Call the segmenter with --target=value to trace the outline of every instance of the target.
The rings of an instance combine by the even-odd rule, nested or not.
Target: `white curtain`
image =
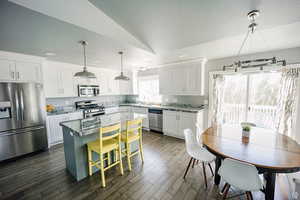
[[[297,104],[296,106],[298,91],[297,93],[298,88],[299,74],[299,68],[291,68],[282,70],[281,85],[278,101],[277,107],[277,111],[276,116],[277,116],[276,123],[276,128],[279,133],[286,135],[292,138],[292,139],[296,139],[296,137],[297,131],[293,131],[293,127],[295,126],[296,112]]]
[[[213,94],[212,99],[212,105],[211,109],[212,117],[212,125],[222,124],[222,105],[224,93],[224,76],[220,74],[215,74],[214,76],[213,74],[212,90]]]

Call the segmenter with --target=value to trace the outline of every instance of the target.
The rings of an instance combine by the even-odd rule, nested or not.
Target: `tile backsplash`
[[[163,95],[161,104],[164,105],[184,105],[199,106],[208,103],[205,97],[206,96],[192,96],[174,95]],[[131,103],[139,103],[138,96],[132,96],[128,95],[130,96],[126,96],[126,102]],[[142,103],[146,103],[148,102],[144,102]]]
[[[92,97],[88,98],[76,97],[51,98],[46,98],[46,103],[54,105],[57,109],[64,107],[75,106],[75,102],[78,101],[91,100],[95,100],[98,104],[102,104],[106,107],[108,107],[118,105],[122,103],[139,103],[137,95],[108,95],[106,96]],[[163,95],[161,104],[164,105],[184,105],[199,106],[205,104],[207,104],[204,96],[190,96],[168,95]],[[148,102],[144,102],[142,103],[146,103]]]
[[[106,107],[117,105],[121,104],[119,103],[123,103],[126,101],[126,97],[122,95],[106,95],[108,96],[91,97],[87,98],[79,97],[73,97],[55,98],[47,98],[46,101],[47,104],[51,104],[57,107],[75,106],[75,102],[78,101],[91,100],[95,100],[98,104],[102,104]]]

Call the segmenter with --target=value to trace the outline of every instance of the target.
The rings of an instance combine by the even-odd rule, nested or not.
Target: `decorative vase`
[[[249,138],[250,134],[250,131],[247,131],[243,130],[242,133],[242,137],[244,137]]]

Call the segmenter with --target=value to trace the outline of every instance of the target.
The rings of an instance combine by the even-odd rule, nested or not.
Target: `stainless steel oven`
[[[100,104],[94,103],[96,102],[92,100],[89,100],[85,101],[81,101],[75,102],[75,105],[76,109],[80,109],[83,110],[83,114],[84,118],[90,118],[98,116],[103,115],[105,114],[105,110],[103,105],[98,105]]]
[[[89,97],[98,96],[100,93],[99,85],[78,85],[78,96],[83,97]]]

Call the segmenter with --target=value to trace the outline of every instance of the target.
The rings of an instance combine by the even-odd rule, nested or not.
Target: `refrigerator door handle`
[[[20,111],[20,105],[19,107],[20,103],[19,94],[17,88],[14,93],[15,97],[15,110],[16,118],[17,120],[21,120]]]
[[[19,101],[20,105],[21,119],[22,120],[24,120],[24,111],[25,113],[24,108],[24,93],[22,88],[20,91],[20,103]]]

